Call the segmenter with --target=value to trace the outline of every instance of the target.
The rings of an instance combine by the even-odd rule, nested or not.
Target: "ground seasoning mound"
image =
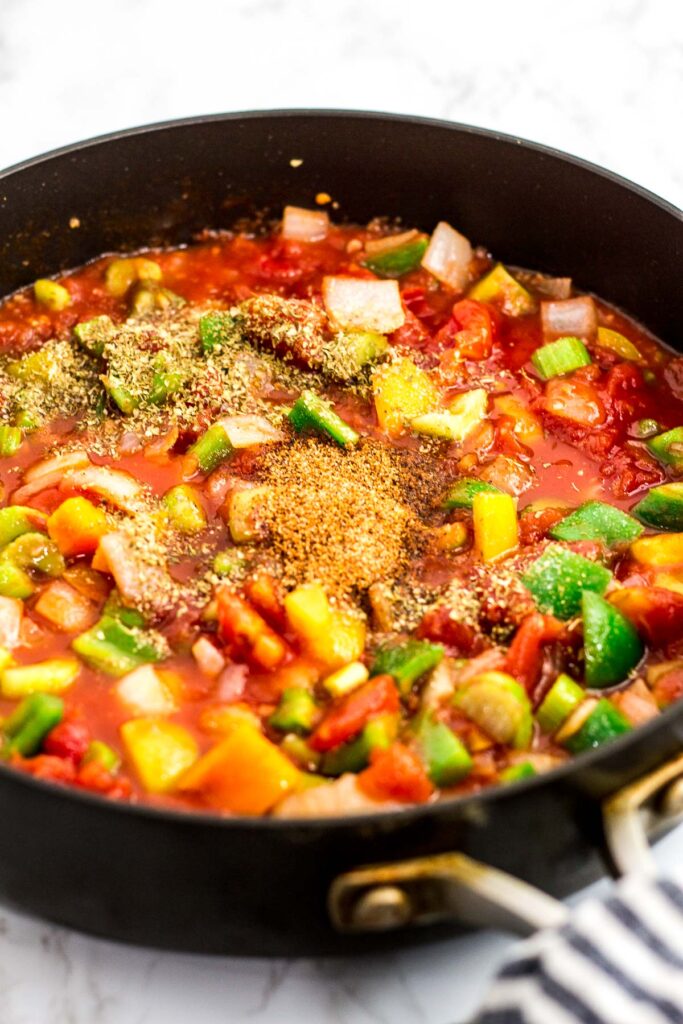
[[[396,453],[375,442],[365,442],[352,451],[343,451],[319,440],[307,440],[273,452],[266,460],[266,483],[271,487],[264,509],[264,519],[270,535],[272,549],[282,562],[284,582],[288,585],[316,581],[338,596],[366,590],[374,581],[395,579],[403,572],[423,533],[420,522],[404,498],[402,464]]]

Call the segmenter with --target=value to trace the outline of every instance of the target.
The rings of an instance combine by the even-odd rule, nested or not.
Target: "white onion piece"
[[[389,334],[401,327],[405,321],[405,313],[402,306],[399,288],[397,280],[374,280],[341,276],[328,276],[323,279],[322,293],[326,311],[336,326],[342,329],[372,331],[382,334]]]
[[[365,243],[365,252],[369,255],[375,255],[386,252],[404,245],[418,238],[419,234],[416,228],[401,233],[386,236],[376,239],[368,239]]]
[[[147,607],[159,614],[163,614],[169,609],[173,590],[172,581],[168,573],[158,565],[152,565],[143,560],[133,548],[127,536],[119,532],[111,532],[100,539],[99,549],[104,557],[118,589],[125,603],[137,608]]]
[[[245,414],[225,417],[218,421],[223,427],[232,446],[237,449],[250,447],[254,445],[273,443],[285,440],[282,432],[271,424],[265,417]]]
[[[218,680],[216,695],[217,699],[224,702],[233,703],[240,700],[243,695],[246,685],[248,674],[248,669],[246,665],[230,663],[221,673]]]
[[[446,222],[440,222],[435,229],[420,264],[433,275],[436,279],[454,289],[460,291],[466,287],[469,279],[469,265],[472,258],[472,249],[469,241]]]
[[[534,282],[538,291],[552,299],[559,300],[568,299],[571,294],[572,280],[570,277],[559,278],[553,277],[542,277],[538,281]]]
[[[218,676],[225,666],[225,659],[218,649],[211,642],[207,637],[201,636],[195,642],[192,647],[192,653],[199,668],[203,674],[211,678]]]
[[[122,677],[116,684],[114,688],[119,699],[131,713],[137,716],[149,715],[160,716],[172,714],[176,709],[176,705],[172,695],[151,665],[147,664],[139,667]]]
[[[573,336],[590,340],[596,337],[598,325],[597,312],[593,299],[588,296],[557,301],[541,302],[541,318],[544,337],[549,339],[565,336]]]
[[[88,468],[76,470],[65,475],[60,484],[60,491],[85,491],[96,495],[115,507],[127,512],[134,512],[139,506],[139,500],[143,490],[142,485],[130,474],[122,470],[113,469],[103,466],[89,466]]]
[[[357,778],[354,774],[348,773],[330,783],[301,791],[285,798],[275,809],[274,816],[285,818],[304,818],[333,817],[392,810],[401,805],[391,801],[377,801],[365,794],[358,784]]]
[[[311,210],[287,205],[284,210],[282,226],[282,236],[287,239],[299,241],[314,242],[325,238],[329,229],[329,218],[327,212],[320,210]]]
[[[87,454],[83,451],[74,451],[55,456],[51,458],[39,461],[27,469],[24,474],[24,483],[12,495],[11,504],[24,504],[36,494],[49,488],[59,486],[66,472],[89,466],[90,462]]]
[[[20,640],[21,628],[23,613],[23,602],[15,598],[0,596],[0,647],[11,649],[17,646]]]

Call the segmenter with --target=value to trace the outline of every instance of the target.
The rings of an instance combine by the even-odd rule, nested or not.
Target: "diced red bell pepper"
[[[399,707],[399,692],[391,675],[379,675],[369,680],[333,706],[327,713],[309,740],[310,745],[316,750],[323,751],[330,750],[349,740],[359,732],[370,718],[380,714],[397,712]]]
[[[91,741],[90,731],[86,723],[77,718],[71,717],[63,720],[50,731],[45,739],[43,746],[45,753],[71,761],[74,765],[78,765],[85,753]]]
[[[393,800],[409,803],[422,803],[429,799],[434,788],[418,755],[402,743],[394,743],[390,748],[373,750],[370,766],[358,775],[358,784],[368,796],[379,800]]]
[[[219,587],[217,593],[218,616],[222,637],[260,667],[270,670],[277,668],[284,660],[290,651],[287,644],[268,624],[249,602],[235,593],[227,587]]]
[[[540,675],[542,664],[542,648],[544,644],[557,640],[565,630],[563,624],[553,616],[534,613],[525,618],[517,631],[508,651],[505,670],[512,676],[531,694],[534,689]]]

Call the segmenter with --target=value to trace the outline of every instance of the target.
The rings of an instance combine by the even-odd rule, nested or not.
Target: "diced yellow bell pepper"
[[[236,704],[219,704],[208,707],[200,714],[199,723],[201,729],[211,735],[224,737],[229,735],[238,727],[246,724],[258,730],[262,729],[259,716],[246,704],[238,703]]]
[[[477,388],[457,396],[447,409],[427,413],[411,420],[411,426],[416,432],[461,443],[486,416],[488,396],[484,388]]]
[[[496,492],[478,492],[473,498],[473,519],[475,544],[484,562],[491,562],[515,551],[518,545],[518,523],[516,509],[516,501],[510,495]]]
[[[332,671],[360,658],[364,650],[366,635],[366,621],[358,615],[348,611],[335,609],[332,613],[331,623],[327,631],[318,633],[308,641],[307,652],[328,671]]]
[[[683,570],[664,573],[657,573],[654,578],[654,586],[666,589],[673,591],[677,593],[683,594]]]
[[[0,647],[0,672],[14,664],[14,660],[12,655],[10,651],[5,647]]]
[[[499,412],[514,419],[514,433],[523,444],[531,445],[543,439],[544,433],[542,425],[538,417],[515,398],[510,395],[499,395],[494,400],[494,408]]]
[[[683,563],[683,533],[671,533],[640,538],[632,544],[630,550],[633,557],[642,564],[655,567],[664,566],[674,566]]]
[[[108,291],[116,297],[123,297],[134,283],[141,280],[160,281],[162,277],[162,272],[159,264],[147,258],[141,257],[115,259],[108,265],[105,275],[105,284]]]
[[[246,723],[238,727],[204,755],[184,775],[179,784],[181,791],[197,793],[205,804],[216,809],[238,814],[257,815],[266,813],[288,792],[299,784],[299,771],[279,749],[261,733]]]
[[[58,658],[32,664],[4,668],[0,674],[0,692],[4,698],[19,699],[38,692],[56,694],[63,692],[73,684],[80,672],[81,664],[74,658]]]
[[[621,333],[605,327],[598,327],[597,334],[597,345],[603,348],[609,349],[624,359],[640,363],[644,362],[643,358],[635,345]]]
[[[285,609],[290,626],[300,639],[309,640],[330,628],[332,619],[332,611],[324,588],[317,583],[299,585],[285,597],[284,602]]]
[[[380,427],[392,437],[398,436],[406,423],[435,409],[439,403],[438,391],[426,372],[418,367],[406,356],[391,363],[380,366],[374,371],[372,378],[374,401]]]
[[[92,554],[96,549],[102,536],[108,532],[109,526],[104,511],[83,497],[77,496],[64,500],[47,520],[47,528],[49,535],[55,542],[64,556],[69,557],[84,554]]]
[[[144,788],[149,792],[160,793],[173,789],[181,775],[198,759],[198,747],[194,738],[183,726],[153,717],[133,719],[121,725],[121,736],[127,753]]]

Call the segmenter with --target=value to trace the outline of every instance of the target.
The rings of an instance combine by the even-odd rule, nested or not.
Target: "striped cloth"
[[[605,900],[590,900],[580,905],[561,928],[544,930],[514,947],[512,955],[506,960],[487,999],[472,1024],[683,1024],[683,871],[676,877],[653,879],[638,875],[623,879]]]

